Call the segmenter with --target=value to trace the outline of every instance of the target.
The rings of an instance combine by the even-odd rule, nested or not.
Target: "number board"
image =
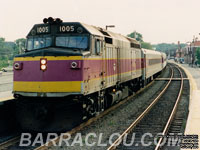
[[[50,33],[50,26],[39,26],[35,28],[37,29],[36,30],[37,34],[41,34]]]
[[[51,32],[50,27],[49,25],[40,25],[35,27],[36,34],[47,34]]]
[[[81,24],[77,23],[65,23],[58,25],[57,29],[57,33],[77,33],[81,34],[82,33],[86,33],[87,31],[83,28]]]
[[[46,24],[36,24],[29,33],[28,36],[33,36],[49,34],[56,34],[54,33],[61,34],[68,34],[73,33],[84,34],[89,32],[79,23],[63,23],[61,24],[56,24],[52,25]]]
[[[51,33],[51,29],[49,25],[45,25],[41,24],[42,25],[35,25],[29,33],[28,36],[33,36],[38,35],[47,34]]]

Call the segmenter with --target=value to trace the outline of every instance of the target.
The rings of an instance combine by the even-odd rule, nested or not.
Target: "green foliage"
[[[7,42],[6,43],[5,38],[0,37],[0,69],[4,67],[7,67],[8,65],[12,65],[13,60],[14,56],[18,54],[23,53],[22,50],[23,49],[25,48],[25,42],[26,40],[22,38],[20,39],[18,39],[14,42]]]
[[[152,49],[153,51],[153,48],[151,44],[147,42],[141,42],[141,47],[147,49]]]
[[[199,46],[196,50],[196,53],[197,63],[200,64],[200,48]]]
[[[5,67],[9,66],[8,60],[4,59],[5,60],[0,60],[0,68],[1,70],[4,66]]]
[[[128,37],[135,38],[137,41],[142,42],[143,42],[143,38],[142,34],[135,31],[127,35]]]
[[[131,33],[126,36],[133,38],[134,38],[141,43],[141,47],[147,49],[153,49],[152,45],[150,44],[152,43],[145,42],[144,43],[142,34],[135,31]]]
[[[153,45],[154,48],[155,46],[155,49],[159,51],[166,52],[166,53],[170,51],[174,51],[178,49],[178,44],[170,43],[172,44],[166,43],[159,43],[161,44]],[[186,46],[186,44],[180,44],[180,48],[182,48]]]
[[[23,51],[25,48],[26,43],[26,39],[22,38],[18,39],[15,41],[17,51],[20,53],[23,53]]]

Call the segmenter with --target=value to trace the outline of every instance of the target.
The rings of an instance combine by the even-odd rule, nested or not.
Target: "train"
[[[13,93],[16,100],[16,117],[21,127],[26,130],[42,131],[63,130],[77,124],[80,120],[83,121],[96,115],[134,93],[145,86],[160,74],[166,66],[167,62],[166,58],[166,54],[153,50],[143,49],[138,41],[132,38],[98,27],[78,22],[64,22],[59,18],[54,18],[50,17],[44,19],[42,24],[35,24],[28,34],[26,48],[24,54],[15,55],[13,67],[14,68],[13,87]],[[61,113],[57,112],[61,110],[75,111],[67,117],[60,117]],[[73,121],[77,117],[79,121]]]

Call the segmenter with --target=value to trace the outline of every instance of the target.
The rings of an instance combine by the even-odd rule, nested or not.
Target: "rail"
[[[116,149],[116,148],[122,141],[123,137],[131,131],[144,117],[151,109],[156,103],[165,92],[168,88],[173,78],[174,73],[172,68],[170,65],[171,73],[171,77],[170,77],[168,82],[165,87],[161,92],[153,101],[145,110],[130,126],[118,137],[118,139],[113,142],[113,144],[106,150],[112,150]]]

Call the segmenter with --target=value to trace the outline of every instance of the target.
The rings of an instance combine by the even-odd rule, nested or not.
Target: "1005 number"
[[[74,30],[74,26],[60,26],[59,31],[62,32],[73,32]]]
[[[47,27],[38,27],[37,29],[37,33],[48,33],[49,32],[49,28]]]

